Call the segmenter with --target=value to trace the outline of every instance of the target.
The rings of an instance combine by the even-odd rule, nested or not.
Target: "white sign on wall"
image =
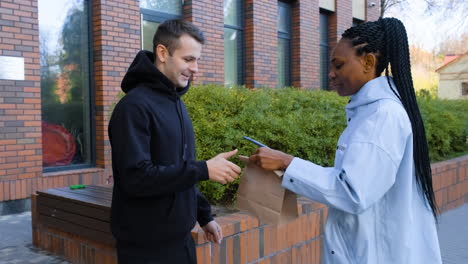
[[[0,56],[0,79],[9,80],[25,80],[25,72],[24,59],[25,58],[21,57]]]

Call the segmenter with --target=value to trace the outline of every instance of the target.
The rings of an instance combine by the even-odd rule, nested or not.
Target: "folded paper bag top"
[[[237,194],[237,207],[241,210],[246,211],[259,218],[261,224],[284,224],[291,220],[296,219],[298,215],[296,195],[290,191],[283,188],[281,184],[282,181],[281,176],[285,173],[281,171],[274,171],[264,170],[251,161],[245,156],[239,156],[239,159],[246,165],[242,174]]]

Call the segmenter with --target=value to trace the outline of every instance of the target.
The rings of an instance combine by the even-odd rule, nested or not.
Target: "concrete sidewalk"
[[[31,212],[4,216],[0,216],[0,264],[64,264],[68,262],[58,257],[50,255],[46,252],[37,249],[32,246],[31,227]],[[445,213],[440,217],[439,230],[439,237],[443,261],[444,264],[468,264],[468,203],[463,206]]]

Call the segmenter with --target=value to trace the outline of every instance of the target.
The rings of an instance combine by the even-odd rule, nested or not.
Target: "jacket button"
[[[331,254],[335,254],[335,252],[333,251],[331,251]]]
[[[292,179],[290,179],[290,182],[293,183],[295,181]]]

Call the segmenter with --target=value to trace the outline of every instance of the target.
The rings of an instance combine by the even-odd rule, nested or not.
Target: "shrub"
[[[333,166],[337,140],[346,126],[345,108],[348,98],[338,96],[335,92],[302,90],[292,88],[278,89],[265,89],[250,90],[242,87],[230,88],[214,85],[194,86],[183,98],[192,119],[195,132],[197,149],[197,160],[207,160],[221,152],[239,149],[239,154],[249,156],[258,147],[241,137],[249,136],[273,148],[314,162],[323,166]],[[451,154],[468,151],[468,117],[468,100],[442,100],[429,96],[420,96],[418,100],[425,126],[431,161],[440,161]],[[211,202],[221,204],[231,204],[235,198],[238,181],[225,185],[207,181],[201,182],[198,187]],[[233,158],[232,161],[243,167],[238,158]]]

